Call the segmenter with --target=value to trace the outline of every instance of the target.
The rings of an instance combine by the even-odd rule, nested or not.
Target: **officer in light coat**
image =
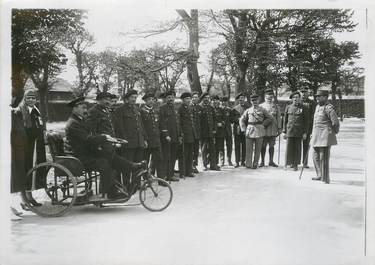
[[[245,111],[241,117],[239,121],[242,130],[245,134],[246,140],[246,151],[245,166],[248,168],[257,169],[261,150],[264,134],[265,136],[265,129],[272,121],[272,116],[263,108],[259,106],[259,95],[252,95],[251,100],[252,106]],[[252,159],[254,154],[254,160]]]
[[[321,180],[326,183],[330,183],[329,171],[329,167],[330,149],[332,145],[337,145],[336,135],[339,131],[340,125],[339,120],[332,104],[328,103],[328,91],[318,90],[315,96],[318,104],[315,110],[312,134],[310,143],[313,148],[313,158],[314,164],[316,171],[317,177],[313,178],[313,180]]]

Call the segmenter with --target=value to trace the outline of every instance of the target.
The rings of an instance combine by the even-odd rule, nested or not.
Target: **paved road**
[[[301,181],[298,180],[298,172],[286,171],[280,168],[263,168],[258,170],[225,168],[220,172],[206,172],[193,179],[189,179],[173,184],[175,197],[170,208],[160,213],[152,213],[139,206],[98,209],[92,206],[75,208],[69,215],[55,219],[45,219],[32,215],[27,216],[21,221],[12,223],[12,250],[17,253],[5,264],[83,264],[97,265],[110,264],[180,265],[227,264],[324,265],[361,265],[364,246],[364,122],[352,120],[344,122],[339,139],[340,145],[332,149],[331,177],[333,183],[329,185],[311,181],[314,174],[313,168],[306,170]]]

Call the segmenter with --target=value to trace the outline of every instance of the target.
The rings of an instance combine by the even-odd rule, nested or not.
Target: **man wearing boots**
[[[332,104],[328,103],[328,91],[318,90],[315,96],[318,104],[315,111],[314,118],[312,134],[311,139],[311,144],[314,148],[313,157],[314,164],[316,171],[317,177],[313,178],[313,180],[321,180],[328,184],[329,182],[330,184],[329,169],[330,149],[332,145],[337,145],[336,135],[339,131],[340,125],[339,120]]]
[[[227,161],[229,166],[233,166],[231,158],[232,156],[233,143],[232,134],[231,112],[231,108],[229,106],[229,97],[225,96],[224,95],[221,99],[222,103],[222,108],[223,112],[225,133],[224,138],[226,146],[226,151]],[[224,164],[225,158],[224,151],[221,158],[222,164],[223,166]]]
[[[265,135],[263,138],[263,143],[261,151],[261,162],[259,167],[263,167],[265,164],[265,157],[267,145],[269,152],[269,166],[278,167],[278,165],[273,161],[274,153],[274,147],[276,143],[276,137],[280,134],[282,130],[281,115],[279,108],[274,101],[274,93],[272,89],[265,90],[265,102],[259,105],[262,107],[272,116],[272,121],[270,125],[265,128]]]

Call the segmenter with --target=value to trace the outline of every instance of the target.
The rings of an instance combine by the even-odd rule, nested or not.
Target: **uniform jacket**
[[[93,132],[97,134],[107,134],[111,136],[115,135],[114,131],[114,127],[112,122],[112,118],[110,112],[110,110],[98,104],[89,109],[88,112],[88,116],[86,121],[88,125]]]
[[[84,163],[94,158],[100,145],[105,144],[106,140],[105,136],[92,133],[88,123],[87,123],[76,115],[72,114],[68,120],[65,129],[67,139],[72,149],[74,155],[78,158]]]
[[[200,119],[201,135],[202,138],[211,138],[215,136],[216,128],[216,126],[214,118],[214,111],[213,107],[209,104],[204,104],[203,101],[200,105],[201,109],[201,115]]]
[[[147,138],[143,125],[140,110],[138,106],[133,106],[126,103],[115,109],[113,116],[113,120],[115,133],[116,137],[129,141],[125,148],[145,148],[145,143],[144,143]]]
[[[242,131],[245,132],[245,136],[248,138],[259,138],[264,136],[265,134],[265,127],[269,126],[272,121],[272,118],[270,114],[263,108],[259,106],[255,108],[253,105],[252,107],[248,108],[242,115],[239,122],[240,122],[240,126]]]
[[[213,107],[214,113],[214,120],[216,127],[216,132],[215,137],[220,138],[224,138],[225,136],[225,126],[224,113],[222,108],[220,107]],[[219,126],[220,125],[222,126]]]
[[[193,120],[196,138],[197,140],[201,139],[201,131],[200,118],[202,114],[202,110],[199,104],[191,104],[192,111],[193,115]]]
[[[165,136],[169,136],[171,139],[171,143],[178,143],[178,139],[180,136],[180,131],[177,112],[175,109],[174,104],[170,104],[166,103],[160,106],[160,124],[163,129],[164,127],[165,132]]]
[[[161,127],[160,129],[159,113],[154,108],[150,108],[145,105],[141,109],[141,115],[144,128],[146,135],[147,135],[148,147],[152,147],[151,148],[160,146],[160,133]]]
[[[303,101],[303,105],[305,108],[306,109],[309,123],[309,126],[307,130],[307,134],[311,135],[312,131],[314,116],[316,106],[316,102],[315,101],[308,98],[304,100]]]
[[[268,126],[265,129],[265,136],[277,136],[282,129],[281,113],[279,108],[276,103],[271,103],[263,102],[263,103],[259,105],[269,112],[268,113],[272,116],[272,123]]]
[[[244,133],[241,129],[239,124],[239,120],[241,116],[242,116],[246,109],[246,106],[242,106],[239,104],[234,107],[233,108],[231,112],[231,120],[233,124],[233,131],[234,135],[243,135]]]
[[[307,133],[308,128],[309,124],[308,119],[308,114],[305,108],[301,104],[293,105],[295,104],[291,104],[286,106],[284,119],[283,130],[287,137],[302,137],[304,133]]]
[[[314,117],[313,127],[311,141],[311,145],[314,147],[324,147],[338,144],[337,143],[336,135],[339,131],[340,125],[339,120],[335,111],[333,105],[328,103],[322,106],[316,106]]]
[[[232,109],[229,107],[224,107],[222,108],[223,114],[224,123],[225,133],[225,137],[232,137],[232,128],[231,113]]]
[[[183,138],[184,143],[193,143],[197,138],[194,121],[193,111],[191,106],[188,106],[182,103],[178,110],[179,120],[181,131],[181,135]]]

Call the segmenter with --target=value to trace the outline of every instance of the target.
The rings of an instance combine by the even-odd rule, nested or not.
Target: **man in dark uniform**
[[[194,119],[191,104],[190,106],[191,98],[191,93],[187,92],[181,94],[182,103],[178,110],[179,120],[181,130],[182,142],[182,160],[183,158],[182,168],[179,168],[184,177],[196,177],[192,172],[193,164],[193,146],[194,142],[197,137],[195,133],[195,127],[193,119]]]
[[[215,149],[214,137],[216,132],[216,126],[214,118],[214,110],[210,103],[210,96],[206,91],[201,97],[202,102],[200,106],[202,111],[200,119],[201,131],[202,153],[202,157],[203,163],[205,170],[208,170],[208,163],[211,170],[220,170],[217,164]]]
[[[308,156],[310,140],[311,137],[312,129],[313,122],[316,105],[315,101],[310,99],[309,96],[309,92],[307,89],[303,87],[303,88],[299,90],[302,96],[302,102],[305,109],[306,109],[309,123],[309,127],[306,131],[307,136],[302,145],[303,149],[303,153],[302,157],[303,161],[303,165],[305,168],[309,168],[308,163]]]
[[[215,159],[218,164],[219,160],[219,156],[224,157],[224,142],[225,132],[224,117],[224,113],[220,105],[220,100],[219,96],[215,95],[212,98],[212,104],[214,112],[213,111],[215,124],[216,125],[215,142]],[[222,160],[221,166],[225,165],[224,164],[224,160]]]
[[[87,170],[94,170],[99,171],[101,177],[100,182],[100,190],[103,195],[110,199],[120,198],[126,196],[126,194],[120,193],[114,186],[112,176],[113,174],[112,167],[120,172],[126,172],[130,170],[137,170],[144,166],[144,163],[134,163],[122,157],[117,155],[112,144],[109,142],[113,142],[116,140],[109,135],[97,133],[91,130],[89,125],[84,119],[87,112],[87,107],[84,101],[84,98],[77,98],[69,103],[68,106],[72,107],[72,113],[70,118],[69,118],[65,129],[67,138],[75,156],[81,161]]]
[[[141,115],[143,124],[147,137],[147,142],[148,144],[144,154],[144,160],[146,160],[148,165],[150,161],[153,166],[149,168],[156,168],[157,177],[164,179],[166,174],[163,171],[162,163],[163,163],[162,157],[160,137],[160,130],[159,115],[154,106],[155,105],[154,94],[150,93],[146,93],[142,98],[146,104],[141,108]]]
[[[140,110],[136,104],[136,100],[138,95],[137,91],[131,90],[125,94],[124,98],[127,102],[116,108],[113,117],[114,128],[116,137],[127,140],[128,144],[121,149],[121,155],[127,159],[131,161],[138,162],[142,161],[144,154],[144,150],[147,146],[147,137],[143,125]],[[129,177],[131,172],[127,172],[125,179],[130,179]]]
[[[236,163],[235,167],[239,167],[241,162],[241,166],[245,166],[246,148],[246,140],[244,132],[242,132],[239,123],[239,119],[248,107],[246,103],[246,96],[241,93],[236,96],[236,100],[238,101],[238,105],[234,106],[231,112],[231,120],[233,124],[233,129],[235,148],[235,157]]]
[[[296,91],[290,95],[290,99],[292,99],[292,104],[286,106],[285,110],[283,127],[284,139],[287,139],[286,157],[285,166],[285,170],[289,164],[296,172],[298,170],[298,166],[301,161],[301,146],[302,140],[306,139],[306,131],[309,125],[308,122],[308,117],[305,109],[300,101],[301,99],[300,93]]]
[[[195,138],[193,146],[193,173],[199,173],[198,169],[197,168],[198,164],[198,160],[200,145],[201,133],[200,120],[201,112],[201,108],[199,104],[199,93],[197,92],[193,92],[192,95],[192,102],[191,104],[193,116],[193,120],[196,138]]]
[[[165,133],[166,137],[162,140],[163,164],[163,169],[166,174],[167,180],[172,181],[179,181],[179,178],[174,176],[174,170],[175,164],[177,157],[178,146],[181,141],[180,132],[178,121],[177,113],[174,105],[175,95],[175,91],[169,91],[165,93],[166,99],[166,103],[160,106],[160,124],[163,129],[164,127],[166,131]]]
[[[227,160],[229,166],[233,166],[231,158],[232,156],[233,143],[232,134],[231,110],[229,106],[229,97],[225,96],[224,95],[221,99],[222,103],[222,107],[224,120],[224,127],[225,133],[224,138],[226,146],[226,150]],[[225,159],[224,156],[224,152],[223,155],[221,159],[222,163],[223,166],[224,164]]]

